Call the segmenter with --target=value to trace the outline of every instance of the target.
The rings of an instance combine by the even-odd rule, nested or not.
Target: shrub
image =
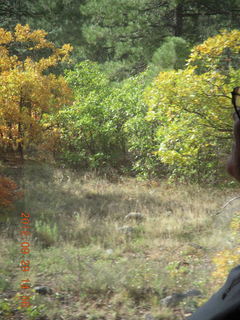
[[[154,171],[156,164],[155,157],[153,153],[155,147],[154,142],[155,124],[147,122],[145,118],[147,111],[147,105],[143,102],[142,95],[145,85],[144,74],[126,80],[117,85],[111,84],[104,73],[100,72],[100,67],[95,62],[85,61],[75,66],[74,70],[66,72],[66,78],[69,84],[73,89],[75,97],[75,101],[72,106],[62,109],[54,120],[58,122],[61,132],[60,156],[61,160],[73,167],[77,167],[98,169],[102,167],[124,168],[124,171],[130,171],[141,174]]]
[[[2,206],[2,208],[13,207],[13,205],[14,201],[22,197],[23,195],[23,193],[22,192],[18,190],[18,186],[17,185],[13,180],[9,178],[4,176],[0,176],[0,210]]]

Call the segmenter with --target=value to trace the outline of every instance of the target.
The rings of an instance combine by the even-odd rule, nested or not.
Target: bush
[[[158,121],[159,125],[156,131],[157,149],[156,155],[159,156],[160,161],[167,165],[172,177],[183,178],[187,180],[191,179],[200,182],[205,182],[215,183],[223,178],[223,162],[230,151],[231,143],[224,143],[231,139],[232,127],[232,111],[230,91],[240,83],[240,71],[237,64],[239,57],[239,31],[235,30],[230,32],[224,32],[207,40],[202,44],[193,48],[186,69],[161,72],[145,91],[145,100],[149,107],[148,118],[150,122]]]
[[[100,67],[95,63],[88,61],[84,61],[76,66],[74,70],[66,72],[66,78],[75,93],[75,101],[73,105],[60,111],[56,119],[61,130],[61,139],[59,156],[61,160],[73,167],[98,169],[104,167],[111,167],[126,171],[141,174],[154,171],[156,165],[160,163],[152,153],[155,149],[154,140],[156,125],[146,121],[145,117],[147,112],[147,107],[142,98],[142,94],[145,87],[144,74],[130,78],[117,85],[110,85],[109,81],[105,75],[100,71]]]
[[[5,208],[13,207],[13,203],[18,199],[20,199],[23,195],[23,193],[22,192],[18,190],[18,186],[17,185],[13,180],[9,178],[4,176],[0,176],[0,210]]]

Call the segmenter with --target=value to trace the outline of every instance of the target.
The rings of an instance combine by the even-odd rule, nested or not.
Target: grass
[[[9,214],[10,225],[2,225],[0,255],[0,267],[1,271],[0,282],[0,314],[6,319],[72,319],[110,319],[114,320],[133,319],[145,319],[149,313],[156,319],[163,320],[184,319],[184,315],[213,293],[213,289],[208,285],[214,266],[212,259],[221,250],[229,250],[233,245],[232,235],[229,231],[230,218],[215,214],[226,201],[237,193],[237,189],[202,188],[196,185],[171,185],[164,181],[139,181],[133,178],[115,177],[114,182],[90,173],[79,173],[57,169],[47,165],[28,162],[17,177],[25,192],[24,202],[18,202],[18,207]],[[32,235],[29,241],[31,245],[31,253],[28,257],[31,263],[31,271],[24,273],[19,269],[21,240],[14,223],[20,224],[19,213],[23,210],[31,214]],[[32,288],[39,285],[47,285],[53,290],[53,294],[44,296],[38,294],[31,289],[32,307],[25,310],[19,310],[20,283],[26,275],[31,280]],[[202,300],[196,297],[186,300],[175,307],[167,308],[161,304],[161,299],[176,292],[184,292],[191,289],[200,289],[204,296]],[[124,220],[128,212],[141,212],[145,218],[142,222]],[[131,227],[131,232],[122,232],[123,226]]]

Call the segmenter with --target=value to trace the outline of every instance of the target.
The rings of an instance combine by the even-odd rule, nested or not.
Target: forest
[[[223,282],[228,272],[238,262],[240,219],[238,185],[226,172],[226,166],[233,144],[233,121],[232,90],[240,85],[240,0],[234,0],[126,0],[113,1],[107,0],[0,0],[0,242],[0,319],[53,320],[98,320],[166,320],[185,319],[213,294]]]
[[[231,147],[231,88],[238,85],[239,77],[238,65],[239,43],[238,18],[239,10],[238,1],[223,1],[220,6],[216,1],[167,1],[121,1],[114,5],[111,1],[62,1],[40,1],[34,5],[29,1],[4,1],[1,6],[2,65],[1,113],[3,120],[1,127],[1,149],[3,154],[18,153],[18,157],[38,157],[41,152],[52,156],[52,160],[73,168],[94,169],[113,168],[119,172],[146,178],[161,177],[179,178],[205,183],[223,180],[224,162]]]

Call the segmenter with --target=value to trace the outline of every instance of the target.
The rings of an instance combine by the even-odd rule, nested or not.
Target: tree
[[[71,43],[75,49],[71,54],[72,60],[82,60],[86,58],[80,46],[84,46],[84,40],[82,36],[82,25],[84,21],[84,18],[80,11],[80,5],[85,3],[86,0],[40,0],[36,1],[26,0],[0,0],[0,27],[1,27],[10,31],[14,31],[15,26],[19,24],[23,25],[28,24],[32,30],[43,29],[48,33],[48,40],[54,42],[56,46],[61,46],[65,43]]]
[[[84,21],[84,18],[80,11],[80,5],[84,4],[86,0],[38,0],[38,1],[29,3],[27,6],[31,14],[27,16],[26,22],[33,28],[43,28],[48,32],[48,36],[51,41],[60,46],[67,42],[74,46],[76,52],[78,48],[83,45],[82,29],[82,25]]]
[[[16,24],[19,23],[24,23],[26,18],[30,16],[34,13],[29,9],[30,1],[28,0],[23,1],[19,0],[0,0],[0,27],[2,27],[8,29],[13,29]]]
[[[192,45],[207,38],[216,34],[220,28],[233,28],[240,27],[239,23],[240,7],[239,1],[235,0],[224,0],[220,2],[216,0],[204,1],[206,0],[173,0],[169,1],[161,0],[143,0],[139,1],[133,0],[123,0],[116,2],[108,0],[97,1],[95,0],[90,0],[80,7],[81,12],[85,19],[82,30],[84,42],[83,49],[87,58],[103,64],[104,70],[107,70],[113,80],[120,80],[129,76],[142,72],[150,61],[154,53],[163,43],[167,37],[175,36],[180,37]]]
[[[240,80],[240,71],[234,63],[225,63],[226,53],[229,60],[235,62],[234,58],[238,59],[240,31],[235,30],[230,32],[225,31],[214,37],[207,39],[203,44],[194,47],[188,62],[188,67],[184,70],[160,72],[149,88],[145,91],[145,98],[149,107],[148,118],[151,122],[158,120],[160,124],[157,135],[159,145],[156,153],[164,164],[168,164],[173,175],[195,178],[199,181],[214,178],[221,176],[218,168],[222,167],[224,158],[229,151],[232,143],[223,143],[231,138],[232,126],[231,113],[231,98],[230,93],[233,87],[237,86]]]
[[[145,74],[130,78],[116,85],[111,84],[107,76],[101,70],[99,64],[89,61],[85,61],[75,66],[74,70],[68,71],[66,74],[67,81],[74,91],[75,98],[72,106],[62,109],[53,118],[60,129],[61,133],[59,156],[65,163],[75,167],[100,169],[102,167],[113,167],[120,171],[122,170],[136,174],[147,175],[150,171],[153,172],[154,165],[159,165],[159,161],[155,160],[157,158],[151,153],[154,149],[154,134],[155,127],[152,123],[150,124],[144,119],[147,112],[147,105],[143,102],[142,95],[145,84]]]
[[[173,17],[170,23],[173,29],[173,34],[184,38],[193,44],[203,41],[207,38],[215,35],[220,29],[227,28],[231,29],[240,27],[239,26],[240,4],[238,0],[223,0],[220,2],[217,0],[178,0],[172,13]]]
[[[197,66],[199,72],[209,71],[210,70],[219,72],[223,73],[227,75],[231,69],[238,70],[240,61],[239,56],[240,49],[239,46],[239,38],[240,34],[239,30],[231,30],[233,31],[222,30],[218,35],[209,38],[201,44],[194,47],[192,50],[189,60],[189,64]]]
[[[109,150],[112,150],[114,137],[110,128],[106,128],[106,118],[108,111],[105,105],[105,100],[110,91],[109,81],[105,75],[101,72],[98,64],[90,61],[85,61],[75,66],[74,70],[67,71],[66,78],[74,93],[74,103],[69,107],[63,108],[56,116],[52,117],[52,121],[60,128],[61,135],[59,156],[64,162],[76,167],[96,167],[100,164],[104,164],[108,158]]]
[[[161,47],[156,50],[153,55],[151,62],[149,63],[149,67],[148,74],[150,78],[152,78],[157,75],[160,71],[175,69],[176,70],[184,68],[185,64],[190,52],[189,46],[185,40],[179,37],[167,37],[161,46]]]
[[[112,80],[120,80],[139,73],[145,70],[153,55],[164,43],[166,37],[180,37],[192,45],[203,41],[208,37],[215,35],[223,28],[231,29],[240,27],[240,4],[238,0],[208,0],[143,0],[139,1],[131,0],[112,1],[108,0],[42,0],[36,1],[24,0],[0,0],[0,26],[12,30],[17,23],[23,24],[27,23],[34,29],[44,28],[49,34],[49,39],[59,46],[69,41],[75,48],[73,55],[78,62],[87,59],[102,63],[103,70],[107,70]]]
[[[85,17],[86,21],[83,26],[83,35],[86,44],[83,49],[87,57],[91,60],[97,61],[104,64],[104,68],[108,70],[112,79],[119,80],[138,73],[144,70],[154,51],[158,47],[165,37],[172,34],[167,26],[169,10],[172,9],[174,1],[164,1],[166,0],[157,1],[141,0],[143,1],[129,0],[114,1],[106,0],[99,1],[91,0],[85,3],[87,4],[81,6],[81,12]]]
[[[125,110],[120,109],[116,96],[117,93],[120,89],[112,87],[106,75],[102,73],[98,64],[90,61],[85,61],[75,66],[74,70],[66,72],[66,78],[69,84],[73,89],[75,97],[73,105],[60,111],[55,118],[61,131],[61,147],[59,156],[66,162],[72,166],[98,168],[101,166],[115,166],[121,162],[124,157],[126,143],[122,127],[122,123],[126,122],[124,114]],[[127,108],[127,104],[123,107]],[[119,113],[123,116],[122,118]]]
[[[67,60],[72,49],[70,45],[66,44],[60,48],[56,48],[53,43],[46,39],[47,32],[40,30],[31,31],[28,25],[23,26],[18,24],[13,33],[0,28],[0,120],[0,147],[4,152],[18,151],[22,159],[25,148],[31,147],[43,141],[45,133],[51,129],[46,122],[43,122],[44,116],[55,112],[61,107],[70,102],[71,92],[62,76],[56,76],[49,72],[49,68],[56,66],[57,64]]]

